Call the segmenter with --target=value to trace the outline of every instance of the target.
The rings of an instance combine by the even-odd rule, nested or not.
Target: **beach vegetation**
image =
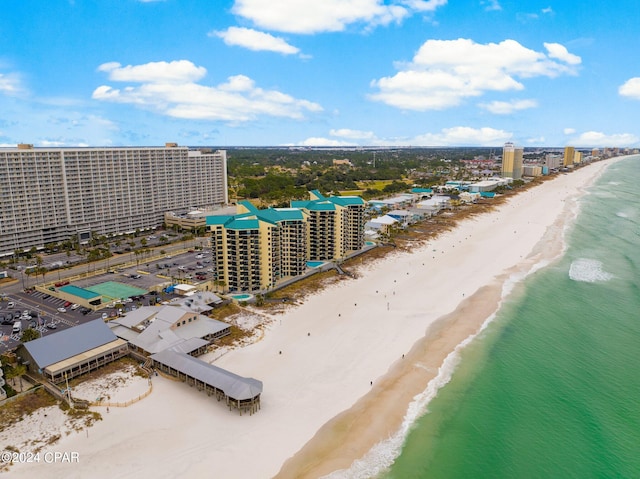
[[[35,411],[43,407],[54,406],[56,403],[56,399],[42,388],[41,388],[8,402],[0,406],[0,432],[21,420]]]

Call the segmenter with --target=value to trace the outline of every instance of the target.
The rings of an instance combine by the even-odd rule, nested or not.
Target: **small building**
[[[128,346],[126,341],[117,337],[100,318],[87,323],[72,327],[38,339],[24,343],[18,348],[17,354],[32,373],[38,374],[55,383],[63,381],[97,369],[104,365],[128,354]]]
[[[206,312],[211,310],[216,306],[223,304],[223,300],[218,296],[212,292],[208,291],[198,291],[198,292],[177,300],[173,300],[171,304],[185,310],[200,313]]]
[[[185,296],[193,294],[198,290],[195,286],[187,284],[175,284],[173,290],[176,294],[180,295]]]
[[[384,215],[376,218],[373,218],[365,224],[365,229],[370,231],[374,231],[378,233],[387,234],[389,230],[393,225],[398,223],[398,220],[388,215]]]
[[[507,177],[502,178],[494,177],[485,180],[470,184],[469,189],[470,192],[476,192],[491,191],[495,190],[498,186],[507,186],[513,182],[513,178]]]
[[[435,196],[431,198],[420,202],[416,206],[418,209],[425,210],[432,215],[436,214],[443,209],[450,206],[451,199],[447,196]]]
[[[418,218],[415,217],[410,211],[406,210],[392,210],[387,213],[387,215],[397,220],[404,228],[411,223],[415,222]]]

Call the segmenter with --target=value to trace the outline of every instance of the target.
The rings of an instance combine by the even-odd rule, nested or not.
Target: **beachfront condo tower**
[[[563,164],[564,167],[569,167],[573,165],[574,164],[575,154],[575,148],[570,146],[566,146],[564,151],[564,155]]]
[[[162,147],[49,148],[35,148],[31,145],[20,145],[16,148],[0,148],[0,256],[33,248],[41,248],[48,244],[66,241],[73,237],[81,243],[89,240],[92,233],[103,235],[131,233],[161,226],[166,211],[187,212],[195,208],[205,208],[228,203],[226,151],[194,150],[169,143]]]
[[[207,216],[206,224],[211,232],[212,263],[216,280],[226,291],[249,291],[266,290],[294,277],[304,274],[308,268],[307,261],[329,261],[338,260],[364,247],[364,201],[359,197],[324,197],[317,191],[312,191],[308,201],[293,201],[290,208],[269,208],[260,210],[247,201],[239,201],[236,215]]]
[[[502,177],[509,177],[515,179],[521,179],[523,167],[523,148],[515,146],[510,142],[506,142],[503,149],[502,166]]]

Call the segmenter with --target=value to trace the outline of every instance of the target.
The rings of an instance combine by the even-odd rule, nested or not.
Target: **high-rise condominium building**
[[[166,211],[183,212],[228,203],[226,151],[194,150],[169,143],[164,147],[62,148],[35,148],[31,145],[20,145],[16,148],[0,148],[0,255],[65,241],[75,236],[81,241],[88,240],[92,232],[102,235],[128,233],[160,226]]]
[[[207,216],[207,225],[211,231],[213,269],[217,280],[224,284],[225,289],[233,291],[247,291],[264,290],[304,273],[308,270],[307,261],[327,261],[340,259],[364,247],[364,201],[359,197],[324,197],[317,191],[311,191],[309,201],[293,201],[290,208],[271,208],[259,210],[247,201],[238,202],[238,215]]]
[[[503,149],[502,166],[502,177],[509,177],[515,179],[521,179],[523,167],[523,148],[514,146],[512,142],[506,142]]]
[[[575,154],[575,148],[570,146],[566,146],[564,152],[563,166],[566,167],[572,166],[574,164]]]

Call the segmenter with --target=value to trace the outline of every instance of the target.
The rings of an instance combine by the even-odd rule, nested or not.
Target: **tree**
[[[24,343],[32,340],[40,338],[41,335],[39,331],[30,327],[23,332],[21,337],[21,341]]]
[[[18,377],[20,378],[20,384],[22,389],[22,377],[26,372],[26,366],[21,364],[12,367],[6,370],[5,377],[12,380],[12,383],[15,387],[15,378]]]

